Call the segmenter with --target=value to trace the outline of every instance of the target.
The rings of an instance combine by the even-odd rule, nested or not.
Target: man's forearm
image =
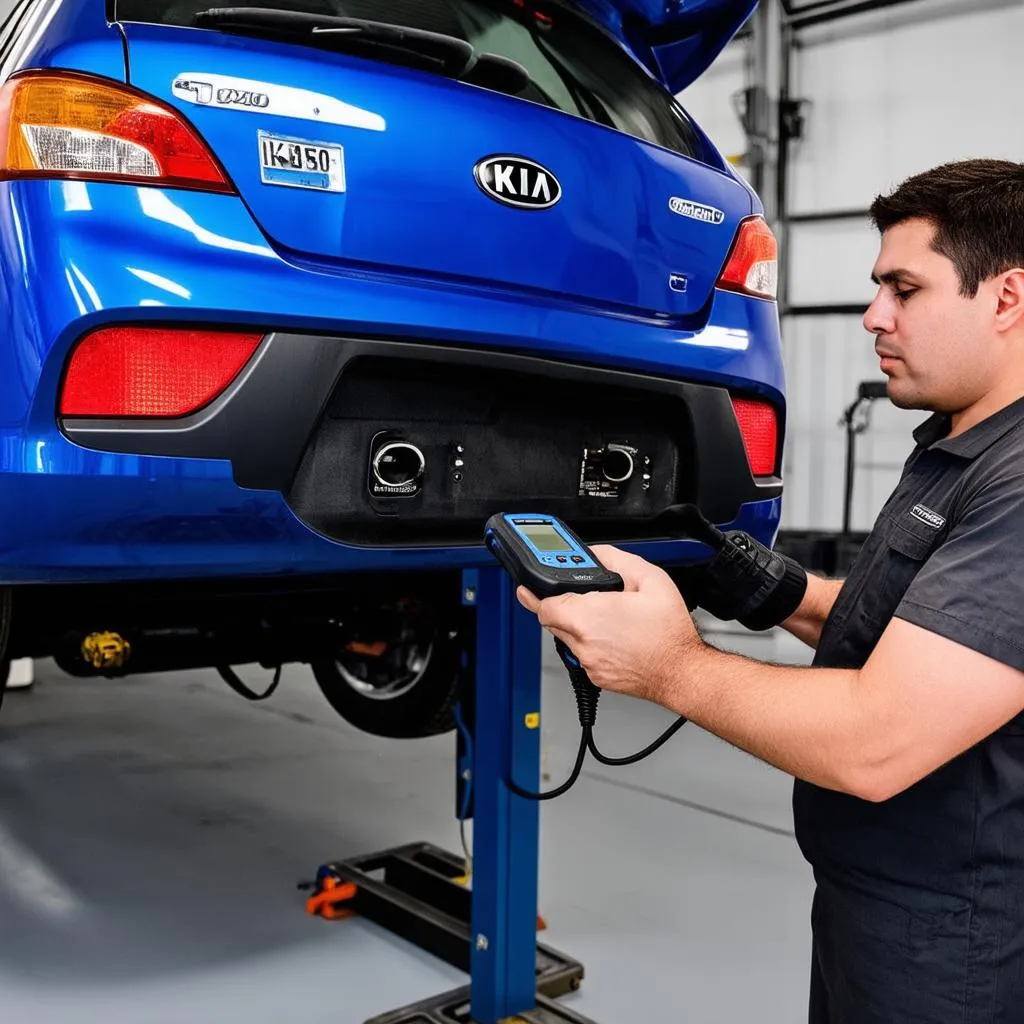
[[[843,585],[843,580],[825,579],[808,573],[808,583],[806,592],[796,612],[781,624],[783,628],[813,648],[817,648],[824,625]]]
[[[871,799],[870,754],[872,747],[870,715],[859,687],[859,671],[768,665],[720,651],[700,642],[689,647],[673,659],[673,678],[668,687],[667,707],[730,743],[796,777],[827,788]]]

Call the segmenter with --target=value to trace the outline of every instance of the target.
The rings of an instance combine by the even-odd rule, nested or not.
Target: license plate
[[[341,145],[320,143],[259,132],[261,179],[264,183],[334,192],[345,192],[344,154]]]

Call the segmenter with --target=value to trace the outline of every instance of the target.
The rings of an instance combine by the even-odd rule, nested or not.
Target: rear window
[[[700,137],[680,105],[623,50],[616,40],[581,15],[556,5],[535,5],[532,0],[245,0],[244,6],[334,16],[358,18],[449,35],[471,44],[478,53],[489,53],[514,60],[526,69],[531,81],[517,96],[615,129],[689,157],[704,158]],[[196,12],[234,5],[210,0],[117,0],[117,20],[189,26]],[[261,34],[273,37],[273,29]]]

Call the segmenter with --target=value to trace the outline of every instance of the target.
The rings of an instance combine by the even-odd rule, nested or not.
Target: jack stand
[[[500,1024],[514,1019],[519,1024],[595,1024],[551,1000],[578,988],[584,972],[581,964],[536,943],[539,840],[539,804],[514,795],[505,784],[508,773],[525,789],[539,789],[541,643],[538,622],[517,603],[513,581],[496,566],[463,572],[463,605],[476,610],[475,684],[467,733],[460,743],[459,788],[471,783],[472,801],[464,800],[459,818],[475,818],[472,890],[454,882],[465,871],[462,859],[422,843],[321,867],[309,909],[332,918],[358,912],[471,974],[470,985],[373,1019],[365,1024]]]

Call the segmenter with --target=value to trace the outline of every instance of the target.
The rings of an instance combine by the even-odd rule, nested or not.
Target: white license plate
[[[259,137],[261,179],[264,183],[334,192],[345,192],[344,152],[340,145],[320,143],[294,138],[269,134],[261,131]]]

